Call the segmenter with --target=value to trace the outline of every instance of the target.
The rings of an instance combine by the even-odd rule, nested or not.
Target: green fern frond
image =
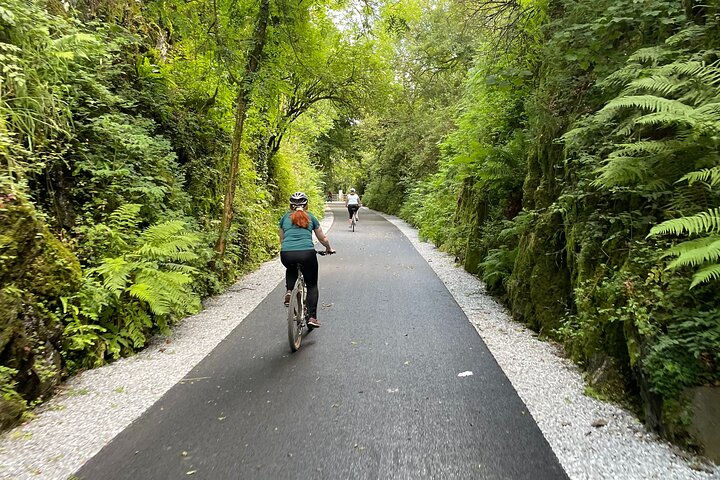
[[[720,280],[720,264],[713,264],[705,267],[696,272],[691,283],[690,288],[693,288],[698,285],[702,283],[706,283],[715,280],[715,281]]]
[[[696,182],[704,182],[713,187],[720,184],[720,166],[716,166],[711,168],[702,169],[698,171],[691,172],[682,177],[678,182],[687,181],[691,185]]]
[[[688,82],[679,80],[665,76],[655,75],[650,77],[638,79],[631,82],[626,91],[628,94],[635,93],[644,92],[655,95],[671,96],[681,91],[686,87]]]
[[[628,62],[647,63],[658,63],[665,59],[670,52],[663,46],[652,46],[654,47],[643,48],[636,51],[628,58]]]
[[[141,245],[137,252],[142,257],[155,260],[166,259],[164,260],[179,262],[187,262],[195,260],[197,256],[193,251],[197,246],[201,239],[195,234],[185,230],[185,223],[180,221],[171,221],[155,225],[147,229],[140,237],[139,242]]]
[[[706,27],[700,25],[692,24],[689,26],[684,28],[674,35],[668,38],[665,42],[668,46],[676,47],[681,46],[685,43],[691,41],[697,42],[702,40],[705,36]]]
[[[708,65],[704,62],[696,61],[688,61],[686,62],[674,62],[657,70],[665,74],[690,78],[696,83],[701,82],[710,85],[718,84],[720,72],[717,67],[717,63]]]
[[[652,113],[640,116],[633,120],[634,126],[650,126],[660,128],[674,126],[684,126],[692,128],[696,126],[701,122],[706,120],[703,118],[698,118],[692,110],[686,113],[662,112]]]
[[[686,248],[675,260],[667,266],[672,269],[685,266],[697,267],[707,263],[716,263],[720,258],[720,240],[715,236],[715,241],[695,248]]]
[[[77,46],[88,45],[99,45],[100,42],[97,36],[85,33],[76,33],[72,34],[66,35],[53,39],[52,44],[55,51],[71,50],[75,50]]]
[[[615,133],[621,137],[628,137],[632,135],[635,130],[636,125],[634,120],[641,115],[635,115],[620,123]]]
[[[667,212],[696,212],[700,208],[699,205],[703,205],[707,200],[707,192],[705,188],[699,188],[687,185],[678,185],[676,181],[674,185],[669,185],[669,189],[674,191],[667,208]]]
[[[141,204],[125,204],[118,208],[109,215],[109,225],[114,228],[119,229],[130,227],[135,228],[141,220],[139,215],[141,207]]]
[[[666,221],[653,227],[647,237],[669,233],[676,235],[688,234],[689,235],[699,234],[707,232],[715,232],[720,231],[720,207],[719,207],[688,217],[683,217]]]
[[[600,174],[597,179],[592,182],[592,185],[596,187],[611,187],[631,184],[642,181],[647,178],[650,169],[646,160],[641,157],[614,157],[596,172]]]
[[[601,115],[608,115],[612,116],[621,109],[638,109],[658,113],[664,113],[676,116],[691,115],[694,109],[690,106],[684,104],[676,100],[663,98],[653,95],[631,95],[616,98],[610,101],[599,113]]]
[[[173,271],[180,272],[190,276],[196,276],[200,271],[196,268],[188,265],[175,263],[163,263],[163,268]]]
[[[700,249],[705,248],[719,239],[718,237],[701,237],[703,238],[698,238],[681,242],[666,250],[662,256],[662,258],[671,257],[676,257],[678,256],[696,249]]]
[[[143,285],[142,290],[136,293],[143,295],[142,300],[148,303],[154,313],[160,315],[170,313],[181,315],[196,310],[195,306],[199,304],[197,297],[189,290],[188,285],[193,282],[191,276],[178,271],[163,271],[155,269],[150,264],[146,264],[136,278],[136,283]]]
[[[667,155],[678,149],[678,142],[670,141],[659,141],[640,141],[631,143],[615,145],[618,150],[613,151],[608,158],[621,157],[648,156]]]
[[[190,262],[198,258],[197,254],[190,250],[195,247],[199,241],[199,237],[189,234],[185,234],[174,237],[158,244],[144,244],[138,249],[138,253],[145,258],[152,259],[165,259],[177,262]]]
[[[624,87],[634,80],[638,78],[643,70],[642,66],[632,63],[624,68],[617,70],[601,80],[598,84],[601,88],[613,88]]]
[[[171,312],[170,303],[166,297],[160,294],[160,292],[151,285],[147,283],[135,283],[128,289],[128,293],[133,297],[145,302],[150,308],[153,314],[158,315],[166,315]]]
[[[90,271],[99,273],[103,278],[103,284],[104,288],[110,291],[117,299],[125,289],[134,266],[121,257],[117,258],[106,258],[101,265]]]
[[[158,281],[174,288],[188,284],[192,283],[192,277],[184,273],[176,271],[161,271],[160,273],[154,272],[154,274],[158,277]]]
[[[712,130],[716,131],[720,130],[720,125],[717,123],[720,122],[720,102],[716,101],[699,106],[696,110],[697,114],[702,116],[702,118],[709,122],[712,122],[712,124],[707,126]]]
[[[120,333],[122,337],[128,338],[131,341],[134,348],[141,348],[145,345],[147,338],[145,332],[151,328],[153,324],[151,318],[146,313],[141,310],[132,312],[134,313],[125,317],[124,327]]]
[[[153,225],[143,232],[141,236],[141,243],[157,245],[166,241],[184,230],[184,222],[178,220],[174,220]]]
[[[667,191],[669,184],[671,183],[661,178],[651,178],[646,181],[645,188],[642,190],[649,192],[660,192]]]

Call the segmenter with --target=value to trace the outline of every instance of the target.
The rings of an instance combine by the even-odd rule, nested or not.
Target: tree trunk
[[[261,0],[254,37],[254,46],[248,57],[243,79],[240,84],[236,102],[235,123],[232,139],[232,147],[227,188],[224,200],[224,206],[219,236],[214,249],[220,256],[224,255],[226,247],[226,239],[233,215],[232,209],[235,195],[239,165],[240,152],[242,143],[244,122],[252,90],[255,75],[258,70],[266,41],[266,31],[270,14],[270,0]]]

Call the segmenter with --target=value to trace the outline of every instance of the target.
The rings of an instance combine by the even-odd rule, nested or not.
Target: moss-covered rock
[[[70,295],[79,288],[82,273],[77,259],[49,230],[30,202],[21,195],[13,193],[6,185],[0,192],[0,289],[0,366],[13,371],[11,381],[18,386],[5,392],[3,404],[0,408],[0,425],[8,425],[20,416],[24,401],[31,403],[48,395],[61,378],[62,368],[60,349],[63,326],[56,314],[61,308],[61,297]],[[21,397],[16,397],[12,392],[18,393]]]
[[[27,407],[27,404],[20,394],[15,390],[15,383],[12,379],[17,372],[16,370],[0,366],[0,430],[8,427],[14,423],[22,414]]]
[[[545,335],[552,335],[554,330],[559,326],[562,318],[568,313],[571,296],[569,276],[564,249],[565,245],[561,218],[559,214],[545,213],[537,217],[531,230],[521,238],[518,248],[518,252],[513,272],[508,282],[508,292],[512,314],[516,319],[525,323],[531,328]]]

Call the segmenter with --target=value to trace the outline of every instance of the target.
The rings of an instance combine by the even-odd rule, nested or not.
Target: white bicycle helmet
[[[289,200],[291,207],[300,206],[306,206],[308,203],[308,197],[302,192],[297,192],[291,195]]]

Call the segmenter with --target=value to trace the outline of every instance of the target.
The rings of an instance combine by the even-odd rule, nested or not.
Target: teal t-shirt
[[[319,222],[313,214],[306,212],[310,218],[310,222],[307,228],[302,228],[296,225],[292,224],[290,217],[290,211],[281,218],[278,226],[284,231],[284,237],[281,246],[281,251],[293,251],[314,249],[314,245],[312,239],[312,231],[320,226]]]

